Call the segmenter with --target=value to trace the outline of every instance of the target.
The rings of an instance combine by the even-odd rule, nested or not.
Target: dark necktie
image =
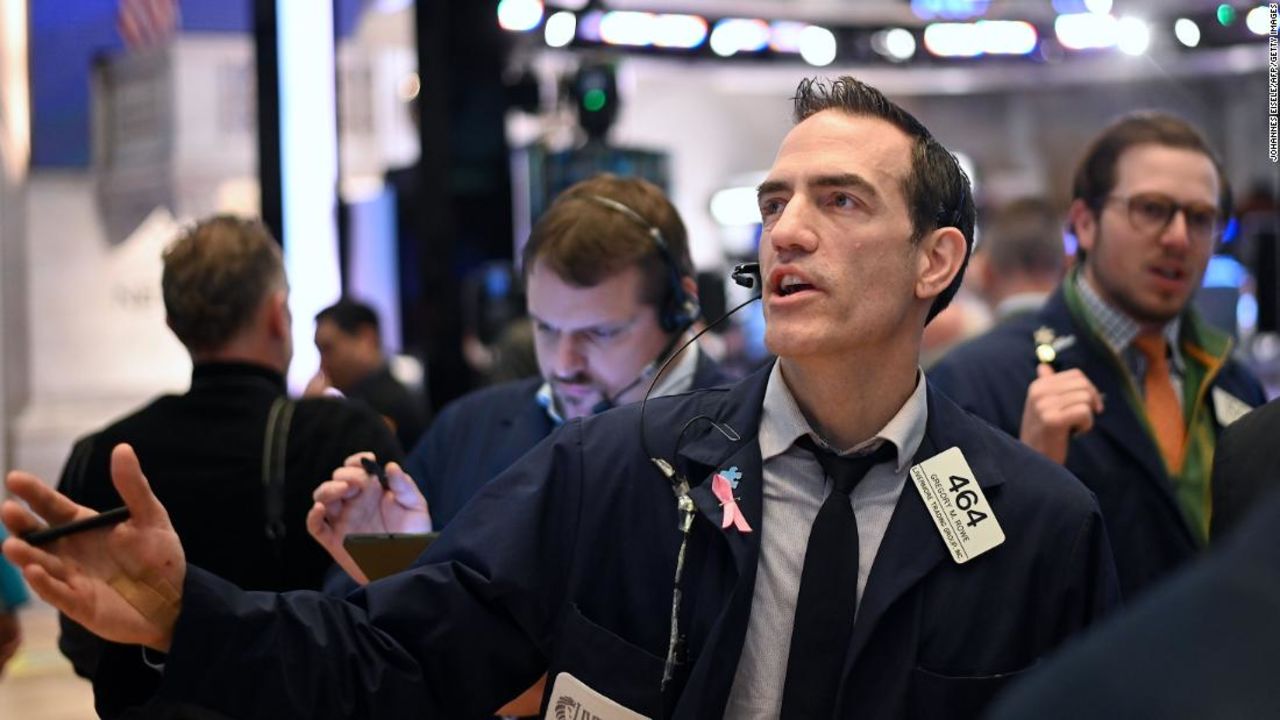
[[[781,710],[782,720],[830,720],[834,715],[836,698],[856,612],[859,557],[857,526],[849,495],[872,466],[896,458],[896,448],[886,441],[872,454],[845,458],[817,446],[807,435],[795,443],[814,454],[834,486],[816,516],[808,541],[798,594]]]

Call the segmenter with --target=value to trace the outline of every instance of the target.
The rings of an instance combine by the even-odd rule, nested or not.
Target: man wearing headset
[[[313,594],[247,594],[182,561],[181,550],[128,447],[117,450],[117,479],[135,517],[117,531],[65,537],[50,555],[10,538],[4,553],[25,568],[35,590],[101,633],[168,652],[163,692],[238,717],[480,717],[549,671],[548,717],[793,718],[975,717],[1004,683],[1113,606],[1117,589],[1109,547],[1094,498],[1069,473],[930,390],[918,368],[922,328],[955,294],[972,241],[974,209],[968,182],[956,161],[916,119],[863,82],[844,77],[829,85],[806,80],[795,97],[796,120],[758,193],[764,229],[760,250],[768,344],[780,361],[731,386],[662,398],[568,423],[482,489],[410,571],[372,583],[345,601]],[[23,473],[13,473],[8,488],[53,523],[92,516]],[[10,501],[1,510],[6,525],[19,534],[39,526],[39,519]]]
[[[441,530],[481,487],[563,423],[642,398],[661,363],[688,338],[688,330],[699,314],[693,269],[685,228],[675,207],[658,187],[644,180],[604,174],[578,183],[561,193],[534,225],[522,256],[528,309],[534,328],[535,351],[542,377],[514,381],[475,391],[447,406],[408,456],[404,467],[426,494],[434,527]],[[727,381],[714,362],[694,345],[675,359],[654,388],[652,396],[674,394]]]

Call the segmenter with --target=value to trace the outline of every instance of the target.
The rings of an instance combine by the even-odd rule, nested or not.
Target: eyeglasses
[[[1123,203],[1126,207],[1129,223],[1135,231],[1146,234],[1157,235],[1165,230],[1179,211],[1183,214],[1188,239],[1199,241],[1215,241],[1222,230],[1222,215],[1215,206],[1206,204],[1181,204],[1170,197],[1159,193],[1142,193],[1126,197],[1115,195],[1109,196],[1106,200]]]

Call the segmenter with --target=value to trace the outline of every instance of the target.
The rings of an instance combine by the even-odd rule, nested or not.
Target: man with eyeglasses
[[[929,373],[937,386],[969,409],[1071,470],[1097,495],[1114,549],[1123,592],[1131,597],[1198,552],[1209,541],[1214,497],[1238,495],[1237,488],[1211,486],[1210,474],[1216,440],[1222,429],[1265,398],[1257,379],[1231,358],[1232,340],[1201,320],[1190,305],[1231,207],[1230,192],[1220,164],[1199,132],[1185,121],[1165,114],[1141,113],[1122,117],[1091,142],[1075,175],[1069,221],[1079,242],[1078,263],[1040,312],[1003,326],[955,351]]]

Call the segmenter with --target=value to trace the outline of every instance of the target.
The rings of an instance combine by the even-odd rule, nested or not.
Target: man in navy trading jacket
[[[406,458],[405,468],[426,492],[435,529],[442,529],[481,486],[514,462],[561,423],[642,397],[660,364],[688,338],[688,329],[698,318],[697,290],[685,227],[677,211],[660,188],[644,180],[604,174],[582,181],[565,190],[537,221],[524,248],[522,266],[541,377],[514,381],[473,392],[448,406]],[[657,382],[654,397],[727,382],[717,365],[694,345],[679,356]]]
[[[524,248],[522,265],[541,376],[508,382],[473,392],[448,405],[407,457],[404,467],[423,492],[415,493],[413,484],[393,478],[389,511],[356,513],[370,523],[337,522],[319,506],[308,518],[308,529],[349,575],[363,584],[364,576],[341,544],[347,532],[417,532],[430,528],[443,529],[482,486],[502,472],[562,423],[642,398],[665,360],[677,353],[650,392],[651,398],[716,385],[730,380],[696,344],[680,352],[700,311],[685,227],[677,210],[659,187],[642,179],[602,174],[566,188],[537,221]],[[351,469],[339,471],[315,493],[321,506],[350,495],[345,477],[357,486],[370,481],[354,457]],[[346,583],[334,582],[330,589],[348,591]]]
[[[1083,258],[1038,313],[1014,320],[956,350],[929,372],[932,381],[961,405],[1069,469],[1097,495],[1113,545],[1122,591],[1129,599],[1196,554],[1208,542],[1215,498],[1225,493],[1238,505],[1256,502],[1228,479],[1220,488],[1209,481],[1217,436],[1225,426],[1264,400],[1261,385],[1232,355],[1232,340],[1202,320],[1190,305],[1230,210],[1230,192],[1219,163],[1197,129],[1177,117],[1142,112],[1122,118],[1102,132],[1087,149],[1075,175],[1070,218]]]
[[[974,717],[1005,682],[1111,608],[1118,597],[1107,538],[1092,496],[1062,468],[966,414],[926,384],[917,366],[922,327],[956,292],[971,243],[974,211],[968,182],[953,157],[911,116],[868,85],[844,77],[829,85],[806,80],[797,90],[796,119],[758,193],[764,229],[760,250],[768,344],[780,360],[734,386],[674,395],[568,423],[483,489],[411,570],[368,585],[345,601],[312,593],[246,593],[183,561],[182,552],[128,447],[116,450],[116,477],[134,517],[118,528],[62,538],[45,553],[13,537],[3,547],[40,594],[99,633],[166,652],[162,693],[236,717],[481,717],[546,671],[551,676],[550,713],[585,710],[599,716],[615,703],[650,718]],[[92,516],[24,473],[10,473],[8,487],[51,524]],[[32,530],[41,520],[10,500],[0,512],[15,535]]]

